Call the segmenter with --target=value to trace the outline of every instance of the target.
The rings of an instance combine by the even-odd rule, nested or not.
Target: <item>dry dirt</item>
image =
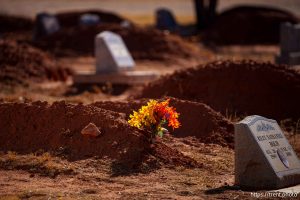
[[[174,74],[165,76],[158,80],[151,83],[143,89],[143,91],[134,98],[159,98],[165,96],[170,96],[178,98],[201,102],[205,103],[226,116],[233,115],[242,116],[256,114],[280,120],[288,118],[292,118],[297,121],[300,117],[300,110],[299,106],[300,98],[300,76],[298,72],[283,65],[278,65],[267,62],[259,62],[251,60],[246,60],[242,61],[219,61],[210,63],[193,68],[176,72]]]
[[[18,42],[11,40],[6,40],[0,39],[0,82],[3,84],[13,85],[16,84],[28,84],[28,82],[34,80],[40,82],[47,80],[59,81],[63,81],[67,80],[68,76],[73,74],[72,70],[57,63],[52,56],[48,54],[27,44],[19,44]]]
[[[0,22],[5,23],[10,29],[8,33],[0,29],[4,39],[0,46],[1,53],[0,122],[0,199],[238,199],[251,199],[250,192],[242,191],[239,187],[234,185],[233,123],[247,113],[261,114],[280,119],[280,124],[299,156],[300,153],[299,128],[299,72],[267,62],[247,61],[220,61],[196,67],[192,67],[219,58],[248,58],[271,61],[278,50],[278,46],[254,46],[220,47],[210,50],[202,45],[194,44],[175,35],[135,25],[127,30],[119,27],[121,17],[107,13],[100,13],[110,23],[93,27],[73,27],[77,20],[78,13],[70,12],[57,15],[67,27],[54,35],[32,44],[32,21],[25,18],[0,18]],[[109,84],[78,88],[72,85],[72,80],[65,78],[72,71],[79,73],[88,72],[93,73],[95,60],[92,56],[93,38],[98,30],[109,29],[121,34],[137,61],[137,70],[151,70],[164,74],[170,74],[147,86],[116,86]],[[175,107],[180,114],[181,127],[152,142],[148,132],[130,127],[127,122],[130,113],[146,103],[147,97],[160,98],[166,95],[171,96],[171,105]],[[99,129],[101,134],[97,137],[82,136],[81,130],[92,121]],[[11,84],[3,83],[1,77],[10,77]],[[25,82],[29,84],[18,84]]]

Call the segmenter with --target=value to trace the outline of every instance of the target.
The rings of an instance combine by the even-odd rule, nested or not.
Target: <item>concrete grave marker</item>
[[[156,27],[161,30],[164,30],[177,31],[179,27],[171,11],[167,9],[161,8],[156,11]]]
[[[135,63],[130,54],[121,37],[118,35],[114,33],[108,31],[104,31],[97,35],[95,39],[95,45],[96,67],[96,73],[108,73],[122,71],[126,70],[131,69],[134,67]]]
[[[280,64],[300,65],[300,24],[294,24],[296,25],[287,22],[280,25],[280,55],[276,57],[276,62]]]
[[[36,39],[40,37],[50,35],[58,31],[59,31],[60,27],[59,23],[56,17],[53,15],[46,13],[38,13],[36,17],[36,23],[35,28],[34,39]]]
[[[293,149],[285,137],[279,126],[275,120],[265,118],[260,116],[254,115],[246,118],[235,125],[235,180],[236,184],[244,188],[257,189],[277,189],[293,185],[300,183],[300,162]]]

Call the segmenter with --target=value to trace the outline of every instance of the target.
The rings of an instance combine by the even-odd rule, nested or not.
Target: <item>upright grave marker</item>
[[[167,9],[161,8],[156,11],[156,27],[161,30],[177,31],[179,27],[171,11]]]
[[[300,163],[298,158],[275,120],[265,118],[260,116],[254,115],[246,118],[235,125],[235,180],[236,184],[244,188],[257,189],[276,189],[297,184],[300,183]]]
[[[53,15],[46,13],[38,13],[36,17],[36,21],[34,35],[34,39],[37,39],[44,36],[50,35],[60,30],[60,26],[58,21],[56,17]]]
[[[276,62],[280,64],[299,65],[300,65],[300,24],[292,24],[287,22],[280,25],[280,55],[276,57]]]
[[[108,31],[104,31],[97,35],[95,39],[95,45],[96,67],[96,73],[111,73],[131,69],[134,67],[135,63],[130,54],[121,37],[118,35],[114,33]]]

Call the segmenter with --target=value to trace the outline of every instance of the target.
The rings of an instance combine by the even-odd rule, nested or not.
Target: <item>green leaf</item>
[[[161,130],[157,132],[157,135],[161,137],[162,139],[163,135],[163,131]]]

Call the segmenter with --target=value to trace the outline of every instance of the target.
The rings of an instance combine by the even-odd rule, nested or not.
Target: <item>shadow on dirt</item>
[[[235,191],[240,190],[240,187],[235,185],[232,186],[228,185],[224,185],[226,186],[222,186],[217,188],[210,189],[205,191],[205,194],[211,195],[216,194],[220,194],[225,192],[226,191]]]

